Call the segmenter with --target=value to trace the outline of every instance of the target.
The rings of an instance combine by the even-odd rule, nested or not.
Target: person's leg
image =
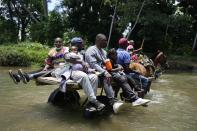
[[[78,81],[82,87],[85,93],[88,98],[89,101],[94,101],[96,100],[96,96],[95,95],[91,84],[89,78],[87,74],[81,71],[72,71],[72,76],[71,76],[74,81]]]
[[[73,81],[79,82],[79,83],[82,87],[86,96],[88,97],[89,102],[93,104],[95,106],[97,110],[102,110],[105,106],[105,105],[101,103],[97,100],[96,99],[96,94],[95,96],[94,91],[90,82],[90,80],[87,74],[81,71],[72,71],[71,77]],[[60,87],[61,85],[65,86],[67,84],[63,83],[63,79],[66,83],[65,78],[69,77],[68,76],[68,72],[64,72],[66,73],[62,74],[62,78],[63,78]],[[62,86],[61,88],[63,88]]]
[[[139,82],[134,80],[130,75],[126,75],[128,82],[128,84],[132,87],[132,91],[133,89],[136,93],[137,92],[138,97],[143,98],[144,96],[145,91],[144,90],[141,85],[142,84],[138,84]]]
[[[53,69],[52,68],[51,73],[52,77],[59,78],[61,78],[61,76],[64,72],[68,71],[68,68],[60,67],[57,68]]]
[[[15,84],[18,84],[19,83],[21,79],[20,75],[16,74],[18,73],[13,73],[12,70],[9,70],[9,75]]]
[[[108,98],[114,98],[114,92],[112,87],[111,84],[108,83],[106,78],[103,78],[103,84],[106,95]]]
[[[149,79],[144,76],[140,75],[139,74],[139,78],[142,84],[143,89],[147,92],[148,88],[147,90],[149,83]]]
[[[142,87],[145,91],[148,85],[148,80],[149,82],[148,78],[145,77],[141,75],[134,73],[129,73],[129,74],[132,78],[137,79],[140,83],[141,85],[142,83]]]
[[[130,75],[126,74],[126,75],[128,82],[128,83],[132,89],[133,90],[134,89],[136,91],[142,91],[143,90],[140,85],[136,83],[136,82]]]
[[[97,94],[98,80],[98,76],[95,74],[88,74],[89,79],[95,95],[96,97]]]
[[[123,102],[119,101],[115,98],[113,89],[111,85],[111,84],[108,83],[106,78],[103,78],[103,84],[106,95],[109,99],[109,102],[110,104],[113,108],[114,113],[118,113],[118,112],[120,108],[123,104]]]
[[[123,94],[123,95],[125,98],[126,99],[131,102],[132,102],[138,99],[138,97],[133,91],[128,83],[126,75],[121,75],[118,73],[113,73],[113,76],[112,74],[114,81],[115,79],[116,84],[122,88]]]
[[[133,98],[131,100],[133,106],[145,105],[151,101],[147,99],[143,99],[136,96],[136,95],[133,95]],[[126,86],[127,94],[128,92],[131,93],[131,92],[129,92],[129,90],[127,89],[128,87],[130,85],[126,82],[126,84],[124,83],[124,84],[122,83],[123,84],[123,86]],[[124,79],[122,79],[122,82],[125,81],[124,79],[128,79],[126,78],[126,75]],[[119,79],[120,80],[120,78]],[[120,82],[119,82],[120,83]],[[121,86],[122,86],[122,85]],[[131,89],[131,88],[130,89]]]
[[[23,82],[23,83],[27,84],[26,83],[33,79],[37,79],[36,78],[43,75],[49,71],[45,71],[39,70],[27,73],[25,73],[21,68],[20,70],[19,68],[18,73],[20,76]]]

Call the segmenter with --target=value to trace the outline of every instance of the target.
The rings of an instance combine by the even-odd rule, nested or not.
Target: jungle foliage
[[[103,33],[108,36],[113,15],[116,7],[116,11],[113,24],[112,33],[109,45],[111,47],[117,47],[118,40],[130,21],[132,24],[131,28],[135,27],[130,34],[129,39],[133,39],[135,42],[135,48],[140,47],[143,39],[145,40],[143,51],[148,52],[154,52],[156,48],[161,48],[168,52],[183,55],[192,53],[192,46],[194,47],[194,41],[197,29],[196,8],[196,0],[179,0],[179,4],[175,4],[175,0],[101,0],[62,0],[61,5],[52,11],[47,16],[45,6],[46,0],[2,0],[0,8],[0,31],[4,33],[0,33],[0,44],[11,43],[15,44],[18,42],[28,40],[26,41],[38,42],[52,46],[55,37],[63,37],[66,45],[72,37],[75,36],[82,36],[86,41],[86,46],[94,43],[95,35],[98,33]],[[60,7],[62,11],[59,11]]]

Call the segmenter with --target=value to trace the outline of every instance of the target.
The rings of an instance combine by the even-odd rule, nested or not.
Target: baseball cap
[[[119,41],[119,45],[123,46],[127,46],[128,44],[128,40],[125,38],[120,38]]]

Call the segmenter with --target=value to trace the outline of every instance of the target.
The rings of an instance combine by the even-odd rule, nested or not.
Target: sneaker
[[[9,70],[9,74],[15,84],[18,84],[20,82],[20,78],[15,74],[11,71],[13,70]]]
[[[113,106],[113,110],[115,114],[117,114],[122,106],[123,104],[123,102],[122,101],[118,101],[114,103]]]
[[[113,108],[113,111],[116,115],[118,113],[123,104],[123,102],[118,100],[117,98],[110,98],[109,102],[110,104]]]
[[[145,105],[151,101],[147,99],[138,98],[138,99],[133,102],[132,103],[133,106],[138,106],[143,105],[141,106]]]
[[[102,111],[100,110],[104,109],[105,105],[97,100],[95,102],[91,102],[95,107],[97,110],[98,111]]]
[[[18,73],[20,76],[24,84],[27,84],[27,80],[21,68],[20,70],[19,68]]]
[[[95,112],[97,109],[94,107],[90,106],[85,109],[85,110],[91,112]]]

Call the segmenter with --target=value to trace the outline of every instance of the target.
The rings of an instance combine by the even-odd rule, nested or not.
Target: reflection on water
[[[125,104],[123,108],[118,115],[112,115],[91,120],[84,119],[81,110],[68,110],[47,104],[47,100],[49,95],[57,86],[43,86],[37,87],[33,81],[26,85],[21,83],[16,86],[9,78],[7,72],[8,68],[0,68],[0,129],[3,131],[19,131],[17,130],[34,131],[55,130],[59,131],[72,130],[72,131],[79,130],[84,131],[101,130],[112,131],[116,130],[127,131],[132,130],[141,131],[156,131],[160,130],[165,131],[178,130],[176,131],[182,130],[197,131],[197,94],[196,96],[197,88],[197,74],[188,73],[170,74],[163,74],[161,78],[153,82],[151,88],[151,92],[145,97],[152,100],[148,107],[132,107],[131,104]]]

